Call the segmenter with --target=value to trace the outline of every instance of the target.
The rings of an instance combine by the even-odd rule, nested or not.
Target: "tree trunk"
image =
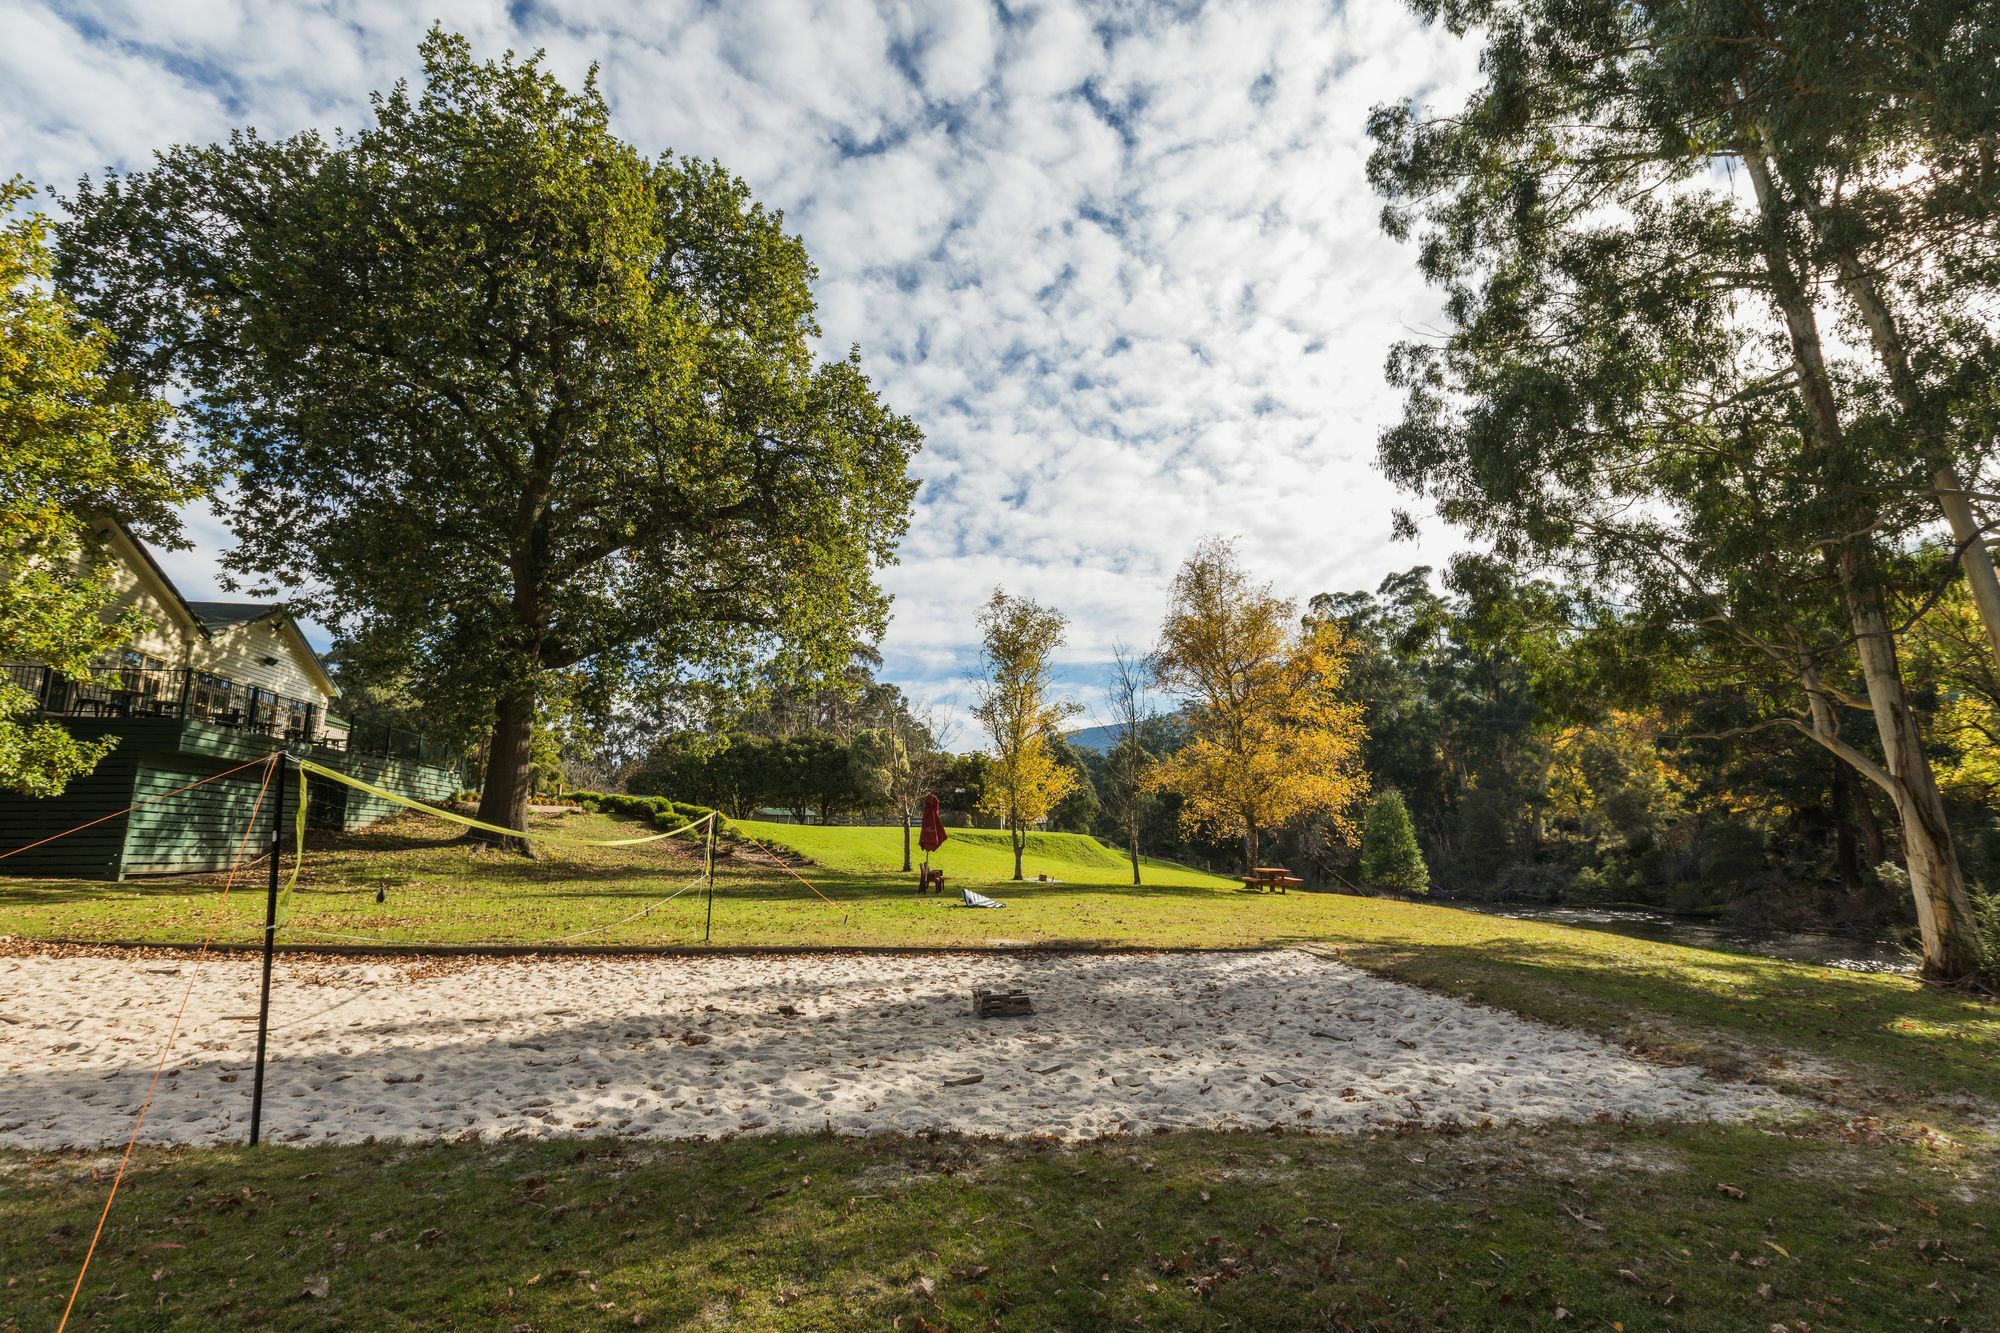
[[[1864,320],[1878,363],[1885,371],[1906,426],[1920,437],[1922,455],[1932,474],[1932,487],[1957,544],[1961,567],[1996,663],[2000,665],[2000,579],[1986,545],[1986,528],[1941,440],[1922,425],[1923,396],[1901,328],[1875,273],[1851,245],[1840,244],[1835,252],[1839,285]],[[1839,226],[1831,224],[1810,180],[1800,174],[1794,161],[1782,163],[1795,193],[1822,239],[1832,239]]]
[[[907,809],[902,812],[903,856],[902,870],[906,873],[911,872],[913,868],[911,845],[911,823],[909,813]]]
[[[1257,826],[1253,818],[1245,817],[1243,840],[1246,860],[1245,874],[1252,873],[1257,867],[1259,852],[1259,835]]]
[[[528,791],[536,700],[530,689],[502,698],[497,705],[477,817],[483,822],[511,829],[525,829],[527,819]],[[533,852],[526,839],[470,829],[469,838],[529,855]]]
[[[1013,880],[1018,882],[1024,880],[1023,865],[1023,856],[1025,837],[1020,821],[1015,817],[1009,817],[1009,828],[1014,860]]]
[[[1136,887],[1142,883],[1141,875],[1138,828],[1136,822],[1128,825],[1128,842],[1133,878],[1132,882]]]
[[[1848,542],[1840,554],[1840,569],[1859,655],[1890,781],[1880,783],[1892,798],[1901,826],[1903,847],[1922,938],[1924,977],[1934,981],[1958,982],[1973,974],[1977,962],[1972,943],[1970,902],[1946,818],[1945,807],[1924,749],[1921,733],[1901,677],[1895,647],[1873,567],[1872,554],[1859,542]]]
[[[1934,439],[1923,439],[1925,463],[1932,470],[1932,487],[1957,544],[1958,557],[1996,664],[2000,664],[2000,580],[1986,545],[1986,525],[1975,509],[1955,466]],[[1868,327],[1877,358],[1886,371],[1906,422],[1911,423],[1923,407],[1920,386],[1911,368],[1901,332],[1875,280],[1850,248],[1839,252],[1843,291],[1854,301]]]

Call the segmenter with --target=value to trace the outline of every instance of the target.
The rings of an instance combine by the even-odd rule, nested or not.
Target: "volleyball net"
[[[550,812],[521,828],[507,827],[281,751],[137,798],[123,807],[0,851],[0,875],[11,872],[8,860],[122,818],[171,823],[202,810],[216,827],[200,831],[227,850],[210,880],[187,885],[198,910],[184,914],[194,927],[133,940],[136,944],[198,944],[192,965],[158,989],[171,1017],[154,1057],[104,1201],[57,1328],[67,1329],[149,1115],[175,1067],[179,1042],[203,969],[217,944],[253,938],[263,945],[262,993],[258,1007],[249,1142],[259,1142],[275,949],[420,952],[427,948],[502,949],[512,952],[607,946],[684,946],[712,939],[718,859],[735,862],[726,878],[733,897],[770,895],[839,910],[837,904],[771,849],[732,829],[714,810],[650,833],[593,837],[567,812]],[[359,828],[317,826],[313,814],[346,807],[314,802],[314,784],[336,787],[404,813],[408,818],[374,819]],[[191,798],[205,789],[213,799],[220,783],[243,788],[244,801]],[[463,835],[481,833],[504,845],[483,848]]]
[[[407,791],[282,751],[141,797],[129,805],[0,852],[0,873],[22,873],[6,861],[75,834],[130,816],[134,838],[163,836],[209,847],[222,858],[209,868],[155,880],[133,910],[70,932],[55,923],[51,933],[70,943],[187,944],[200,897],[223,884],[226,868],[263,864],[275,851],[281,870],[270,910],[275,942],[284,948],[499,950],[700,946],[728,933],[730,907],[749,909],[741,921],[744,942],[782,936],[794,905],[814,916],[843,909],[786,859],[715,813],[655,800],[654,825],[621,833],[610,810],[589,818],[573,804],[536,807],[520,828],[480,818],[465,805]],[[223,912],[213,942],[227,946],[263,942],[266,904],[262,895],[237,894]],[[190,900],[171,913],[176,887]],[[213,793],[238,788],[232,801]]]

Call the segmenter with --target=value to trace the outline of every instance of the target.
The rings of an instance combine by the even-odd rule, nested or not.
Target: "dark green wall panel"
[[[266,771],[259,765],[186,791],[173,790],[272,752],[271,742],[198,723],[148,719],[72,724],[78,736],[118,735],[122,744],[91,774],[74,782],[62,796],[43,800],[0,794],[0,853],[108,815],[112,817],[0,862],[0,876],[107,878],[219,870],[229,866],[245,833]],[[441,801],[463,785],[460,771],[368,756],[340,756],[322,752],[314,757],[374,784],[429,802]],[[323,779],[312,782],[314,823],[353,829],[399,812],[399,806]],[[259,811],[245,859],[259,855],[271,836],[275,792],[269,793]],[[155,798],[123,815],[114,813],[147,798]]]

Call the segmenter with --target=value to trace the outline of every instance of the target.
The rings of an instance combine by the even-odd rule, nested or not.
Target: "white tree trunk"
[[[1952,982],[1967,978],[1977,965],[1970,937],[1971,906],[1947,822],[1945,809],[1901,675],[1894,643],[1867,553],[1850,545],[1840,558],[1840,570],[1867,690],[1890,781],[1882,783],[1896,806],[1923,946],[1923,973],[1929,979]]]

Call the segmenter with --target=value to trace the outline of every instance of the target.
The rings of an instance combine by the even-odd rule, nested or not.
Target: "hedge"
[[[665,797],[596,792],[579,790],[569,793],[583,809],[649,820],[663,829],[674,829],[717,813],[710,807],[674,801]]]

